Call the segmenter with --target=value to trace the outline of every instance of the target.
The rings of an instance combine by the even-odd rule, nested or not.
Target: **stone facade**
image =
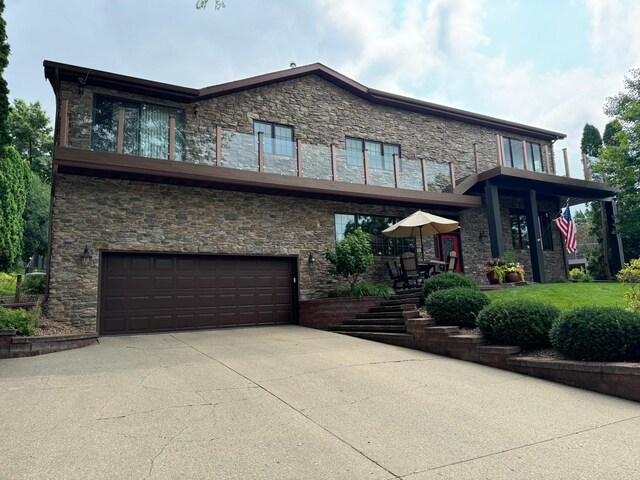
[[[98,297],[100,251],[180,252],[205,254],[282,255],[298,257],[299,299],[304,300],[318,297],[339,286],[326,272],[322,251],[335,243],[334,214],[341,213],[403,217],[415,211],[416,207],[385,206],[211,189],[59,174],[56,180],[53,205],[48,310],[50,317],[95,331]],[[90,86],[80,96],[77,85],[61,82],[60,97],[69,101],[69,147],[91,149],[91,128],[94,93],[180,108],[185,111],[186,162],[216,165],[216,126],[223,127],[223,166],[257,171],[252,122],[258,120],[293,126],[295,138],[302,141],[304,175],[329,180],[331,173],[329,144],[345,149],[345,136],[401,145],[403,161],[400,183],[403,188],[422,189],[419,160],[427,160],[430,189],[447,190],[449,161],[454,163],[458,179],[475,172],[473,145],[477,146],[481,172],[497,165],[496,133],[545,144],[536,138],[528,138],[465,123],[372,104],[313,75],[200,101],[196,106],[166,101]],[[425,205],[421,208],[440,215],[460,219],[464,271],[483,280],[482,265],[491,255],[488,237],[478,235],[488,229],[484,207],[454,213]],[[564,257],[559,236],[554,228],[554,251],[544,253],[548,281],[564,276]],[[500,197],[506,247],[511,245],[508,208],[521,208],[522,199]],[[345,166],[344,152],[338,152],[338,179],[362,183],[363,171]],[[294,175],[295,159],[266,157],[266,169]],[[388,171],[369,170],[373,184],[394,186]],[[368,280],[380,281],[387,277],[383,257],[378,257]],[[94,254],[89,266],[82,265],[79,257],[87,246]],[[531,272],[528,252],[516,252],[519,259],[527,265],[528,280]],[[558,206],[540,202],[540,209],[556,213]],[[312,252],[317,261],[312,269],[306,260]],[[428,254],[432,254],[433,242],[425,238]]]

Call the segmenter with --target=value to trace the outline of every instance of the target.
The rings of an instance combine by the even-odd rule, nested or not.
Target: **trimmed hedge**
[[[464,287],[477,290],[478,286],[474,278],[466,275],[453,272],[447,272],[432,276],[425,280],[423,287],[423,291],[426,298],[431,294],[437,291],[447,289],[459,287]]]
[[[515,300],[493,302],[479,313],[477,323],[483,335],[492,343],[500,345],[518,345],[524,350],[531,350],[550,346],[549,332],[553,324],[560,317],[560,311],[557,307],[540,302],[525,300]]]
[[[636,361],[640,360],[640,317],[636,314],[619,308],[607,307],[582,307],[564,313],[552,328],[551,333],[551,341],[554,348],[569,359],[589,361],[618,361],[629,360]]]
[[[18,335],[29,336],[34,334],[40,314],[40,307],[35,307],[31,312],[23,309],[11,309],[0,307],[0,330],[5,329],[15,329]]]
[[[485,294],[476,289],[461,287],[456,287],[435,291],[427,297],[425,302],[427,311],[438,324],[472,328],[476,326],[476,316],[490,301]]]

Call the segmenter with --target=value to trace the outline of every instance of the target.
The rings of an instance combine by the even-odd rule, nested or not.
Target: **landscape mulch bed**
[[[38,326],[34,335],[37,336],[48,336],[71,335],[87,333],[85,331],[70,325],[44,318],[41,318],[38,323]]]

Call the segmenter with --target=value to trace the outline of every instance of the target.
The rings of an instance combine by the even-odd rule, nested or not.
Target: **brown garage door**
[[[113,334],[187,330],[222,327],[269,324],[291,323],[293,319],[294,289],[294,260],[289,258],[216,256],[125,253],[103,253],[101,267],[101,284],[99,322],[100,334]]]

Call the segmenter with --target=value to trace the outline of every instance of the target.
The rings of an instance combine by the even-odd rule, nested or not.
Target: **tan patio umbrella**
[[[427,236],[451,232],[457,230],[460,224],[456,221],[435,215],[419,210],[382,231],[383,235],[397,238],[420,237],[422,250],[422,258],[424,262],[424,253],[423,236]]]

